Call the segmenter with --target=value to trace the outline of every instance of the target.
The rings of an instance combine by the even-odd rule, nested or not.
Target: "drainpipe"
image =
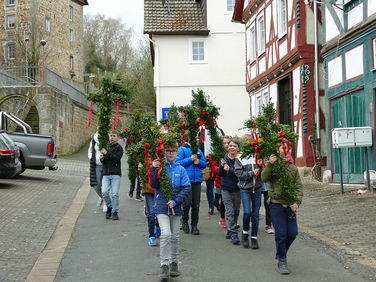
[[[156,42],[148,37],[145,37],[153,44],[155,52],[154,53],[155,58],[154,65],[154,85],[156,92],[156,120],[158,121],[162,118],[160,110],[160,82],[159,63],[159,46],[155,43]]]
[[[318,180],[321,180],[321,164],[320,135],[320,117],[319,84],[319,58],[318,33],[317,6],[317,2],[318,1],[314,0],[314,24],[315,44],[314,48],[315,54],[314,77],[316,105],[316,124],[317,146],[317,168],[318,166],[317,176]]]

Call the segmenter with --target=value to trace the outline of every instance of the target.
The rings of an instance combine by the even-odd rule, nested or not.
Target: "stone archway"
[[[0,111],[5,111],[9,112],[13,114],[30,125],[34,134],[39,134],[39,112],[36,103],[29,97],[22,94],[12,94],[1,98],[0,101]],[[19,132],[22,130],[14,124],[10,123],[10,130],[13,130]]]

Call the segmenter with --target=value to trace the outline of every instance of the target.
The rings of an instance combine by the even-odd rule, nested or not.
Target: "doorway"
[[[292,129],[293,127],[292,104],[292,94],[291,75],[289,75],[279,81],[278,82],[278,105],[279,123],[282,124],[287,124],[291,126]]]

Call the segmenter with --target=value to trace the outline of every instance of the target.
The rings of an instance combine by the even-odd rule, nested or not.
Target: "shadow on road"
[[[0,189],[11,189],[17,186],[18,185],[7,183],[1,183],[0,181]]]

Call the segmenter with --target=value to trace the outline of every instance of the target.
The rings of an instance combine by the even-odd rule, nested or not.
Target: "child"
[[[157,217],[161,229],[160,244],[160,254],[161,266],[160,279],[166,279],[170,276],[175,277],[180,275],[178,268],[179,227],[180,219],[183,212],[181,205],[186,200],[191,189],[190,181],[187,173],[183,167],[174,161],[178,153],[178,147],[177,144],[173,146],[165,146],[166,164],[166,170],[167,174],[170,178],[171,183],[173,187],[173,192],[172,199],[168,201],[166,199],[160,188],[160,185],[156,175],[161,164],[158,160],[153,160],[152,171],[152,185],[155,189],[155,200],[153,210]],[[173,207],[175,215],[173,215],[172,209]]]
[[[235,161],[238,156],[239,140],[235,138],[232,138],[229,143],[228,148],[228,154],[226,154],[225,159],[221,159],[221,160],[218,172],[218,176],[222,177],[221,186],[221,191],[223,200],[225,205],[227,226],[228,231],[225,237],[227,239],[231,239],[233,244],[239,244],[240,240],[239,241],[238,234],[236,228],[239,213],[241,197],[240,195],[240,191],[237,185],[238,179],[235,173],[234,165]]]
[[[261,178],[263,182],[269,181],[270,183],[268,194],[269,195],[270,209],[272,222],[275,230],[276,252],[276,258],[278,261],[278,269],[281,274],[289,274],[286,258],[288,250],[298,234],[297,221],[295,213],[301,203],[303,194],[302,191],[302,184],[297,167],[291,163],[289,159],[285,159],[288,170],[292,177],[293,183],[294,183],[299,195],[297,202],[290,205],[281,197],[279,189],[279,184],[275,176],[273,175],[272,170],[274,164],[277,160],[277,156],[273,154],[268,158],[270,159],[262,173]],[[279,150],[281,156],[285,158],[283,147],[281,144]]]
[[[110,134],[110,145],[108,150],[102,148],[101,150],[100,159],[103,164],[102,194],[107,206],[106,219],[110,219],[112,214],[112,220],[119,220],[118,213],[119,195],[121,172],[121,160],[123,153],[122,147],[118,144],[119,136],[117,131],[113,130]],[[112,192],[112,200],[109,194],[109,190],[113,191]]]

